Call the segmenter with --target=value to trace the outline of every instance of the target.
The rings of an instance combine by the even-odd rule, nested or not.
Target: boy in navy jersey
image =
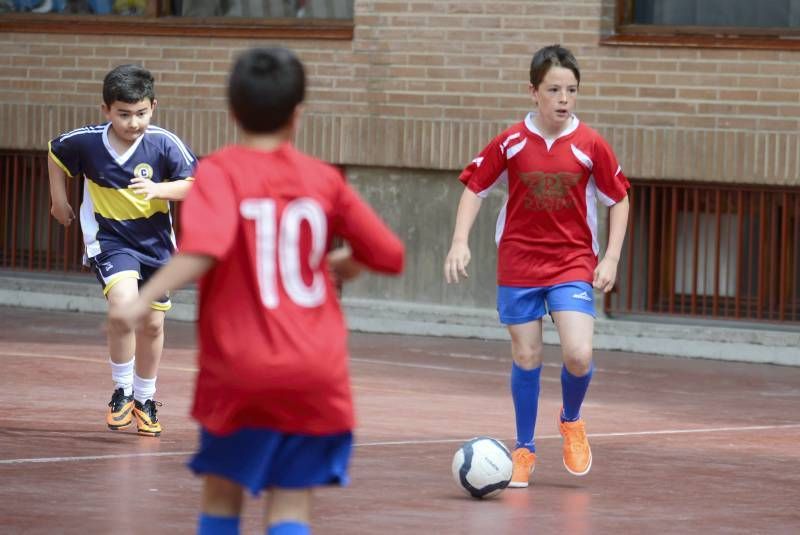
[[[199,278],[199,366],[192,415],[202,426],[199,450],[189,466],[204,478],[198,535],[238,534],[244,491],[267,493],[267,535],[305,535],[309,534],[313,487],[346,483],[354,423],[347,354],[347,331],[329,269],[344,280],[357,274],[362,265],[375,271],[398,274],[403,268],[404,245],[347,183],[338,169],[298,151],[292,143],[298,124],[305,91],[305,73],[299,59],[286,48],[250,49],[237,58],[228,83],[229,106],[241,131],[241,142],[218,150],[198,164],[196,184],[182,206],[180,252],[142,288],[140,299],[127,309],[117,311],[111,320],[128,326],[141,320],[151,298]],[[326,254],[335,235],[349,243],[352,254],[339,250]]]
[[[580,409],[592,375],[592,341],[594,314],[593,288],[607,292],[612,289],[627,224],[629,184],[606,140],[574,116],[580,78],[577,62],[570,51],[556,44],[538,50],[531,61],[529,90],[536,110],[492,140],[458,177],[466,187],[459,204],[452,244],[443,268],[447,282],[458,282],[470,261],[469,232],[485,196],[500,182],[508,185],[508,199],[498,217],[497,306],[501,323],[507,325],[511,340],[512,366],[510,383],[516,418],[517,442],[512,456],[514,467],[510,487],[527,487],[535,465],[534,429],[537,413],[542,354],[542,317],[549,312],[555,323],[561,343],[563,364],[561,375],[563,406],[559,417],[564,467],[578,477],[590,471],[592,458]],[[597,201],[610,208],[608,244],[603,258],[598,262]]]
[[[95,273],[107,299],[109,314],[129,306],[138,296],[138,288],[161,266],[167,262],[175,247],[169,202],[183,199],[190,188],[196,157],[174,133],[149,124],[156,105],[153,76],[146,69],[133,65],[121,65],[109,72],[104,78],[102,111],[109,122],[87,126],[63,134],[50,141],[48,166],[53,217],[67,227],[77,217],[67,200],[65,178],[84,176],[84,192],[79,215],[85,246],[85,259]],[[135,330],[116,324],[110,326],[107,335],[114,388],[106,418],[107,426],[113,430],[128,428],[135,417],[139,435],[158,437],[162,429],[157,417],[158,402],[154,399],[157,370],[163,347],[165,312],[172,306],[167,294],[152,301],[146,320]]]

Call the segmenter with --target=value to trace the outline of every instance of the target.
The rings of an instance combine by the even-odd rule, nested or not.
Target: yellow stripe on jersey
[[[144,196],[135,194],[132,190],[101,187],[91,180],[85,180],[96,213],[107,219],[120,221],[151,217],[157,213],[168,213],[169,209],[168,201],[161,199],[144,200]]]
[[[73,176],[67,168],[59,159],[53,152],[51,146],[52,141],[48,141],[48,148],[49,156],[65,173],[67,177],[73,178]]]

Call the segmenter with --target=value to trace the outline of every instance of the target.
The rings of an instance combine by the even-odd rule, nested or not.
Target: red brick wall
[[[413,1],[355,0],[355,38],[351,41],[292,41],[279,43],[294,48],[306,63],[310,80],[307,119],[298,141],[301,147],[336,163],[436,169],[458,169],[498,131],[521,118],[530,105],[526,90],[530,56],[538,47],[558,42],[574,50],[583,70],[578,116],[607,135],[630,177],[800,185],[800,52],[776,51],[600,46],[600,37],[611,30],[613,3],[608,0],[498,1]],[[278,43],[243,39],[72,35],[3,33],[0,44],[0,148],[44,148],[48,137],[86,123],[99,121],[101,78],[114,64],[138,61],[155,73],[160,106],[155,122],[179,133],[202,155],[234,139],[235,133],[225,114],[224,88],[226,73],[236,52],[250,45]]]

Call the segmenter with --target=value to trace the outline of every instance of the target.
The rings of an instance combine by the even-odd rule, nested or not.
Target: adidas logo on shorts
[[[585,290],[581,292],[572,295],[572,298],[587,301],[592,301],[592,299]]]

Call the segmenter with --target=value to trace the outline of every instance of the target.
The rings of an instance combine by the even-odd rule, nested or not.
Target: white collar
[[[572,114],[571,116],[572,120],[570,125],[563,131],[556,136],[549,138],[542,133],[535,124],[534,121],[536,114],[535,112],[529,112],[525,118],[524,123],[526,127],[530,132],[539,136],[544,140],[549,150],[553,143],[558,139],[571,134],[578,128],[580,122],[576,115]]]

